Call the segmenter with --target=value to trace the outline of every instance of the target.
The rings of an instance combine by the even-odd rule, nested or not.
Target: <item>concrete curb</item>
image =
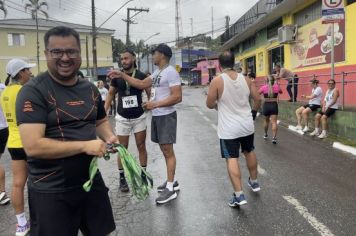
[[[356,156],[356,148],[349,146],[343,144],[339,142],[334,142],[332,146],[334,147],[332,148],[338,149],[345,152],[350,153],[355,156]]]

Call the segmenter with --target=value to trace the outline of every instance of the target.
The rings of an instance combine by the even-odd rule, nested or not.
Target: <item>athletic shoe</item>
[[[302,131],[304,132],[304,133],[309,131],[309,127],[307,126],[306,125]]]
[[[268,134],[266,134],[262,137],[266,140],[268,139]]]
[[[164,191],[166,188],[167,182],[166,180],[163,184],[157,187],[157,191],[160,192]],[[173,185],[173,189],[174,191],[178,191],[180,190],[180,186],[178,182],[179,181],[174,181]]]
[[[250,178],[249,176],[248,182],[248,186],[250,187],[253,192],[259,192],[261,189],[259,183],[257,182],[252,183],[251,179]]]
[[[274,144],[277,144],[277,140],[275,136],[272,140],[273,145]]]
[[[327,137],[327,136],[326,132],[322,132],[318,137],[319,139],[323,139]]]
[[[129,192],[129,187],[125,178],[120,177],[120,183],[119,188],[121,192]]]
[[[10,198],[6,195],[6,192],[1,192],[0,195],[0,205],[5,205],[9,203],[10,202]]]
[[[160,196],[156,199],[156,203],[159,204],[163,204],[175,199],[176,197],[177,199],[177,193],[174,191],[169,191],[168,187],[167,189],[166,187],[162,192],[161,190]]]
[[[247,204],[246,198],[245,198],[244,194],[242,194],[238,197],[237,198],[234,192],[233,195],[228,204],[231,207],[235,207]]]
[[[318,136],[319,135],[319,131],[317,131],[316,129],[308,135],[313,136]]]
[[[24,236],[28,235],[28,234],[30,230],[30,224],[28,221],[25,226],[21,226],[17,225],[16,232],[15,236]]]
[[[302,130],[302,126],[297,125],[296,128],[296,130]]]

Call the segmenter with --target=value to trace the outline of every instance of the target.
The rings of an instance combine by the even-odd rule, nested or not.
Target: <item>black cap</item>
[[[154,48],[152,52],[158,51],[159,52],[165,55],[166,57],[171,58],[172,56],[172,51],[170,47],[168,45],[164,44],[160,44],[155,48]]]

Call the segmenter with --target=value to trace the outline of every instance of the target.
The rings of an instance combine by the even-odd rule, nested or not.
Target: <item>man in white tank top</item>
[[[248,183],[254,193],[260,191],[260,186],[257,180],[257,164],[256,155],[254,151],[254,125],[253,121],[261,104],[261,99],[254,83],[248,78],[237,72],[232,69],[235,63],[234,55],[230,52],[224,52],[219,57],[219,61],[220,65],[223,69],[223,73],[212,80],[208,93],[206,105],[209,109],[218,109],[218,136],[220,140],[220,145],[222,158],[226,159],[229,176],[234,189],[234,193],[229,203],[230,207],[235,207],[239,205],[243,205],[247,203],[244,194],[242,190],[241,177],[238,159],[240,146],[245,156],[250,175]],[[254,101],[254,106],[252,110],[249,101],[251,95]]]

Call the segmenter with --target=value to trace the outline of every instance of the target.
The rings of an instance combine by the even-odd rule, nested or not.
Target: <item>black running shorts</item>
[[[335,113],[337,109],[329,108],[324,112],[321,111],[321,109],[318,113],[321,115],[324,115],[329,118],[330,117]]]
[[[244,154],[245,152],[249,153],[254,150],[254,134],[251,134],[251,135],[234,139],[220,139],[220,144],[221,154],[222,158],[228,159],[229,158],[238,158],[239,156],[240,147],[241,145],[241,150]]]
[[[11,156],[12,160],[22,160],[26,161],[27,160],[27,156],[23,148],[8,148],[8,150]]]
[[[112,210],[108,194],[108,190],[105,186],[103,189],[91,189],[91,191],[87,193],[82,189],[73,190],[69,192],[53,193],[42,193],[29,189],[29,204],[30,212],[31,236],[45,236],[49,235],[54,236],[77,236],[80,229],[84,236],[104,236],[108,235],[115,230],[115,224]]]
[[[312,104],[308,104],[303,106],[305,109],[308,108],[312,111],[314,112],[315,111],[320,108],[320,105]]]
[[[5,128],[0,130],[0,154],[4,153],[8,138],[9,134],[9,132],[8,128]]]
[[[265,116],[278,115],[278,103],[276,102],[265,102],[263,105],[263,115]]]

